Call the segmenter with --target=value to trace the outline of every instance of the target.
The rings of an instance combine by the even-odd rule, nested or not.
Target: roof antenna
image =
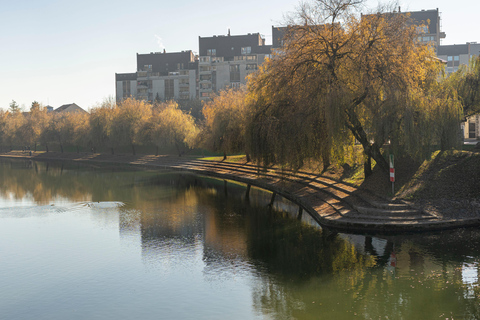
[[[231,35],[230,28],[228,28],[228,36],[230,36]]]

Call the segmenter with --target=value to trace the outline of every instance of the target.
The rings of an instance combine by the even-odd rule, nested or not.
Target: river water
[[[252,187],[249,199],[245,198],[245,186],[233,182],[164,171],[144,171],[126,167],[82,166],[78,164],[3,160],[0,165],[0,319],[480,319],[479,263],[480,259],[480,232],[475,229],[464,229],[439,233],[380,236],[334,233],[312,225],[311,221],[294,219],[299,208],[278,196],[273,210],[267,207],[271,194]]]

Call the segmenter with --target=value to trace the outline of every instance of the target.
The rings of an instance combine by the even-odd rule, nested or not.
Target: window
[[[207,55],[210,56],[215,56],[216,54],[216,49],[207,49]]]
[[[247,70],[256,70],[257,68],[257,64],[247,64],[246,67]]]
[[[240,82],[240,65],[236,64],[232,65],[230,65],[230,82]]]
[[[210,71],[210,66],[201,66],[199,67],[200,71],[201,72],[206,72]]]
[[[428,33],[428,26],[418,26],[416,29],[418,33]]]
[[[171,100],[175,98],[174,91],[174,79],[166,79],[165,82],[165,95],[164,95],[166,100]]]
[[[243,55],[250,54],[251,52],[251,48],[250,46],[248,47],[241,47],[241,54]]]
[[[447,61],[453,61],[453,56],[447,56]]]
[[[459,56],[455,56],[453,57],[454,61],[459,61]]]
[[[246,60],[249,61],[255,61],[257,60],[257,56],[253,55],[250,55],[246,57]]]
[[[206,63],[210,62],[210,57],[208,56],[204,56],[200,57],[200,62],[202,63]]]
[[[212,75],[210,74],[203,74],[201,75],[200,76],[200,81],[211,81],[212,77]]]
[[[211,83],[201,83],[200,85],[200,89],[211,89]]]

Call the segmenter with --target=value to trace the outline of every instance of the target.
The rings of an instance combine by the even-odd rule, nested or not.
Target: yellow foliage
[[[205,147],[213,151],[234,152],[245,152],[245,136],[246,124],[248,116],[248,111],[246,101],[246,91],[244,87],[240,89],[231,89],[222,91],[211,100],[205,103],[202,111],[205,118],[205,123],[202,135],[203,140],[202,142]]]

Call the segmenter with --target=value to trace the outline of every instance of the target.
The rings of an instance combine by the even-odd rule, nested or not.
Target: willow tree
[[[185,152],[185,147],[190,148],[194,146],[196,137],[198,130],[195,124],[194,118],[189,114],[184,112],[178,108],[178,104],[173,101],[158,104],[149,121],[144,126],[145,130],[143,133],[143,137],[154,143],[157,148],[157,156],[158,154],[158,148],[163,146],[174,145],[180,157]]]
[[[458,92],[459,98],[462,104],[464,115],[467,117],[475,114],[480,113],[480,56],[472,57],[468,66],[461,66],[459,70],[455,73],[449,79]]]
[[[11,112],[10,110],[3,115],[5,120],[3,131],[3,140],[6,145],[10,146],[10,149],[13,149],[14,146],[18,146],[24,143],[21,138],[21,134],[19,134],[23,125],[25,121],[25,117],[21,112],[17,111]]]
[[[117,145],[131,145],[133,155],[136,155],[135,144],[140,143],[141,139],[139,139],[142,128],[152,115],[152,106],[148,103],[142,100],[137,100],[133,98],[128,98],[118,105],[115,113],[111,127],[111,136],[110,141]],[[112,154],[113,152],[113,146],[112,148]]]
[[[116,102],[109,100],[104,100],[100,105],[96,107],[91,110],[89,119],[88,123],[89,133],[88,135],[91,146],[93,152],[96,152],[97,148],[102,148],[110,146],[111,131],[114,118],[114,114],[116,110]],[[112,154],[114,151],[112,146],[112,148]]]
[[[328,165],[328,154],[344,144],[355,141],[348,136],[354,137],[362,146],[366,157],[365,174],[371,173],[370,158],[374,159],[379,166],[387,171],[389,165],[382,154],[382,146],[387,143],[414,154],[426,144],[431,144],[436,139],[425,139],[423,144],[408,145],[413,141],[417,142],[419,130],[410,130],[420,126],[419,119],[432,119],[428,115],[430,108],[424,108],[436,85],[441,66],[435,57],[432,47],[419,44],[417,30],[410,22],[408,14],[392,13],[379,13],[359,16],[354,13],[361,1],[349,0],[317,0],[303,5],[293,18],[284,38],[284,45],[279,52],[251,81],[252,103],[254,110],[253,123],[265,124],[265,120],[273,125],[276,121],[279,126],[284,126],[290,121],[299,121],[294,116],[303,115],[302,128],[301,135],[323,146],[324,152],[310,151],[314,143],[294,143],[298,163],[307,158],[321,154]],[[273,139],[301,141],[302,137],[286,130],[279,130]],[[267,139],[253,148],[260,154],[273,151],[267,145],[271,140]],[[435,125],[430,122],[422,129],[436,132]],[[249,133],[255,145],[255,131]],[[316,132],[307,132],[316,126]],[[285,117],[284,110],[290,115]]]
[[[73,115],[74,137],[72,142],[76,147],[78,154],[80,151],[80,147],[87,147],[89,142],[89,123],[90,115],[86,113],[75,113]]]
[[[262,65],[258,73],[251,77],[249,84],[248,105],[254,109],[248,121],[247,138],[247,143],[255,159],[266,165],[274,163],[288,166],[294,169],[298,169],[303,166],[304,160],[309,158],[322,159],[324,170],[330,165],[331,155],[335,145],[341,148],[343,140],[349,138],[336,134],[344,124],[333,114],[327,114],[324,109],[318,109],[318,106],[325,102],[325,96],[318,94],[318,82],[322,81],[314,71],[307,66],[300,65],[296,66],[294,59],[290,59],[286,54],[280,54]]]
[[[33,150],[36,151],[37,150],[37,146],[41,139],[43,133],[48,124],[51,117],[51,114],[48,113],[46,109],[41,106],[35,101],[32,105],[31,111],[25,115],[25,120],[20,128],[19,127],[18,133],[21,137],[21,139],[26,145],[31,146],[33,145]]]
[[[205,119],[202,134],[202,144],[207,150],[223,152],[225,160],[228,153],[246,152],[247,156],[247,161],[249,161],[249,154],[246,150],[245,135],[247,116],[246,92],[244,87],[239,89],[232,89],[224,90],[203,105],[202,113]]]

